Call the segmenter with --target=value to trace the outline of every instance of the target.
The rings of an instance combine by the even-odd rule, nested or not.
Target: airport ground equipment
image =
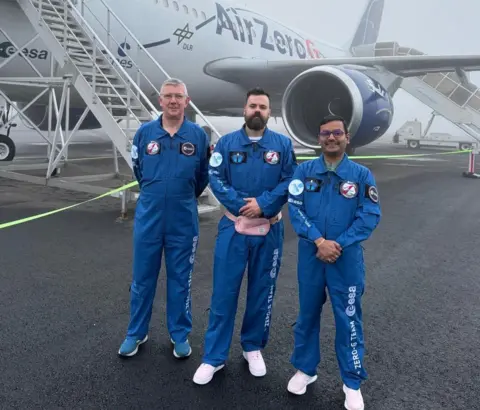
[[[422,123],[416,119],[412,121],[406,121],[396,132],[392,140],[395,143],[405,144],[408,148],[415,149],[419,149],[422,147],[446,147],[457,148],[461,150],[468,150],[477,145],[477,141],[472,137],[468,135],[463,136],[459,135],[455,136],[448,133],[433,133],[427,134],[432,124],[434,118],[436,114],[434,112],[425,130],[422,133]]]
[[[101,194],[112,189],[82,183],[88,181],[97,181],[119,175],[118,152],[132,170],[130,150],[135,133],[140,123],[157,118],[159,113],[150,100],[160,92],[133,58],[129,56],[136,72],[136,79],[131,77],[111,51],[121,46],[120,35],[128,36],[131,42],[130,46],[167,78],[171,78],[123,22],[103,0],[98,0],[95,5],[102,4],[107,15],[107,27],[93,23],[96,14],[84,18],[89,9],[88,1],[80,0],[16,0],[37,33],[25,44],[18,44],[2,30],[7,39],[16,47],[17,52],[1,64],[6,64],[17,55],[22,55],[36,75],[28,78],[9,78],[0,80],[0,95],[10,104],[14,104],[1,90],[2,83],[25,85],[44,89],[28,104],[16,113],[43,137],[49,145],[49,158],[46,175],[47,185]],[[60,165],[68,160],[68,145],[89,112],[93,114],[113,143],[114,161],[115,170],[113,174],[69,178],[56,181],[50,177],[55,175]],[[39,37],[51,53],[51,77],[45,79],[24,55],[22,51]],[[49,96],[49,126],[52,122],[53,110],[56,116],[56,127],[49,127],[47,138],[23,112],[45,94]],[[72,94],[83,99],[87,107],[70,132],[69,104]],[[204,213],[219,209],[220,205],[208,186],[199,201],[199,212]],[[190,107],[214,131],[218,138],[222,136],[191,101]],[[149,84],[152,92],[149,99],[140,88],[140,82]],[[112,24],[123,29],[123,33],[112,36]],[[122,203],[131,197],[122,193]],[[30,165],[23,169],[34,169],[35,165]],[[19,174],[9,176],[20,180]],[[14,120],[9,118],[7,128]],[[26,179],[32,181],[32,177],[27,174]],[[56,101],[60,95],[60,105]],[[128,49],[123,51],[128,56]],[[60,72],[62,76],[54,76]]]

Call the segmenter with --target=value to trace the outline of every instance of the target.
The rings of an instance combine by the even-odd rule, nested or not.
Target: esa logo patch
[[[196,152],[196,146],[190,142],[180,143],[180,151],[183,155],[188,156],[193,156]]]
[[[347,182],[342,182],[340,186],[340,192],[345,198],[350,199],[355,198],[358,194],[358,186],[355,182],[345,181]]]
[[[160,151],[160,146],[157,141],[152,141],[148,143],[146,150],[147,155],[157,155]]]
[[[372,202],[377,203],[378,203],[379,199],[379,196],[377,188],[375,186],[371,186],[367,185],[366,188],[366,195]]]
[[[264,160],[264,162],[269,164],[274,165],[278,164],[280,160],[280,153],[275,151],[267,151],[269,152],[265,152],[263,156]]]

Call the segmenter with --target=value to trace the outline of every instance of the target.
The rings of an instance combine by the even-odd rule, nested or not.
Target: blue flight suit
[[[336,326],[336,353],[342,379],[348,388],[358,389],[362,380],[368,378],[363,364],[364,344],[361,299],[364,292],[365,274],[362,241],[368,239],[380,221],[381,215],[378,193],[374,177],[369,169],[352,161],[345,155],[334,171],[328,170],[322,155],[317,159],[302,163],[297,169],[289,188],[288,208],[291,222],[299,238],[298,251],[299,313],[294,332],[295,338],[293,354],[291,360],[294,367],[310,376],[316,375],[316,369],[320,361],[320,346],[319,339],[321,310],[326,300],[326,287],[331,299]],[[343,251],[335,263],[325,263],[316,257],[317,249],[314,241],[320,237],[338,242]]]
[[[174,343],[185,342],[192,328],[191,301],[191,294],[190,290],[195,256],[199,235],[199,223],[197,199],[208,185],[208,163],[210,152],[207,135],[201,127],[185,118],[180,128],[173,137],[162,127],[162,115],[159,119],[143,124],[135,135],[131,152],[134,172],[140,188],[140,194],[136,207],[134,226],[133,280],[131,287],[131,316],[126,337],[144,338],[148,331],[161,263],[164,249],[167,275],[167,328]]]
[[[209,318],[209,324],[206,334],[203,362],[215,366],[223,364],[227,359],[233,333],[239,293],[244,273],[248,264],[248,283],[247,304],[241,331],[241,343],[244,351],[248,352],[262,349],[267,344],[277,277],[280,270],[284,235],[284,225],[282,219],[272,225],[266,236],[249,236],[237,233],[233,221],[224,215],[218,223],[218,233],[214,254],[213,289]],[[278,215],[288,198],[288,185],[296,167],[296,161],[293,145],[289,138],[267,128],[259,142],[252,142],[243,128],[220,138],[211,156],[209,168],[210,186],[215,196],[226,209],[236,217],[240,215],[239,211],[246,203],[243,198],[255,197],[263,213],[262,217],[272,218]]]

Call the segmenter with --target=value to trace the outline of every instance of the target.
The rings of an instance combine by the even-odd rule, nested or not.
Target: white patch
[[[222,157],[221,153],[217,152],[213,152],[211,156],[209,162],[210,166],[215,167],[217,167],[221,165],[223,161],[223,157]]]
[[[342,184],[340,188],[340,191],[343,196],[349,199],[356,197],[358,193],[358,185],[353,182],[347,181]]]
[[[304,190],[304,185],[302,181],[298,179],[295,179],[290,182],[288,189],[290,194],[293,195],[300,195]]]
[[[138,147],[136,145],[132,145],[131,152],[131,158],[134,160],[138,159]]]

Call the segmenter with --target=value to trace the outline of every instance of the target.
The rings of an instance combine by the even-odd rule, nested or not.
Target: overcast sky
[[[480,54],[479,28],[480,0],[386,0],[380,33],[378,41],[396,41],[403,46],[414,47],[427,54]],[[249,0],[245,1],[237,0],[238,3],[279,20],[292,27],[300,29],[328,42],[343,45],[349,41],[363,12],[368,0]],[[425,126],[432,110],[402,90],[399,90],[394,98],[395,108],[395,118],[390,131],[397,129],[407,120],[417,117]],[[443,118],[436,118],[431,129],[432,132],[448,132],[461,135],[463,132]],[[480,73],[471,73],[471,81],[480,85]]]

